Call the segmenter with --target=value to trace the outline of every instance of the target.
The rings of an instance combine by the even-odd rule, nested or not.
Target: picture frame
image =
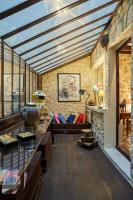
[[[80,102],[81,100],[81,96],[79,92],[79,91],[81,88],[81,77],[80,73],[59,73],[57,74],[58,88],[58,102]]]

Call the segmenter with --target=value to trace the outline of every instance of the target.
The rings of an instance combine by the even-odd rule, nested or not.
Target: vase
[[[40,118],[40,109],[35,105],[37,104],[31,103],[27,104],[21,111],[21,114],[22,118],[24,121],[25,126],[28,127],[32,127],[35,131],[38,127],[38,123]]]

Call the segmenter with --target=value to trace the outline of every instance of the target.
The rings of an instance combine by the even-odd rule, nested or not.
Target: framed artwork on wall
[[[61,102],[79,102],[81,101],[81,97],[79,91],[81,88],[81,81],[80,74],[78,73],[59,73],[57,74],[58,88],[58,101]]]

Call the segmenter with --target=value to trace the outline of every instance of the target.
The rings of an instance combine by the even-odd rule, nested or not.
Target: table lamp
[[[102,108],[101,103],[103,102],[104,90],[100,89],[98,93],[98,104],[99,108]]]
[[[96,95],[98,93],[99,89],[97,86],[98,85],[93,85],[94,98],[94,104],[96,105],[97,104],[97,100]]]

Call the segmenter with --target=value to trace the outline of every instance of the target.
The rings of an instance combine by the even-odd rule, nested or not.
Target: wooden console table
[[[19,171],[20,179],[20,184],[17,189],[15,194],[14,195],[11,191],[7,194],[2,193],[2,186],[0,186],[0,199],[3,200],[24,200],[26,199],[31,200],[36,199],[38,193],[40,189],[43,171],[46,171],[50,159],[52,147],[52,139],[51,135],[50,128],[49,129],[52,119],[52,117],[49,121],[47,120],[39,124],[39,127],[37,131],[34,131],[36,135],[36,139],[29,140],[24,142],[18,141],[18,144],[14,146],[6,148],[4,148],[0,146],[0,170],[6,169],[11,170],[16,169]],[[22,121],[14,125],[6,130],[0,132],[0,134],[10,133],[15,137],[16,137],[18,133],[23,132],[25,129],[24,123]]]

